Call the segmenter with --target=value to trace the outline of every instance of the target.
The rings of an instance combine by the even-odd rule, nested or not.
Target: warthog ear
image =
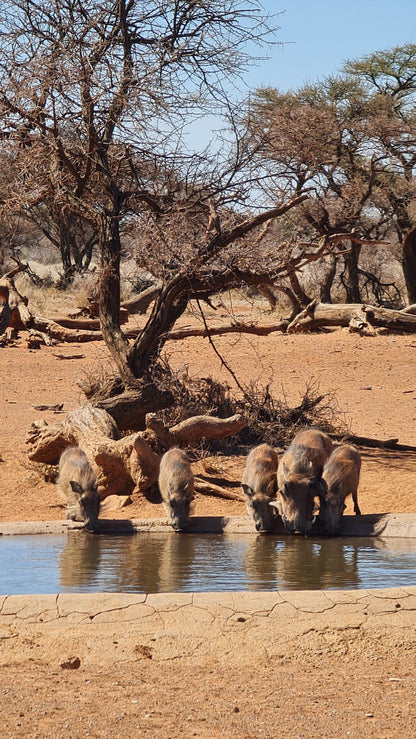
[[[189,481],[187,481],[184,487],[184,491],[189,494],[193,492],[193,483],[190,479]]]
[[[248,485],[244,483],[241,484],[244,492],[248,497],[252,497],[253,493],[251,487]]]
[[[279,493],[282,498],[286,498],[288,496],[288,492],[289,486],[287,481],[285,480],[283,483],[283,487],[279,488],[278,488],[277,492]]]
[[[71,480],[70,483],[71,487],[73,492],[79,495],[82,495],[83,493],[83,489],[81,485],[75,481]]]
[[[328,491],[327,483],[326,482],[322,477],[319,477],[314,480],[313,484],[314,490],[319,497],[320,499],[325,498],[326,495]]]

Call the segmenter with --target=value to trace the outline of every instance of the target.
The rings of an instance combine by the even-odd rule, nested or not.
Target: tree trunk
[[[71,259],[71,230],[68,222],[61,209],[57,215],[59,226],[59,246],[61,255],[61,259],[64,272],[66,274],[70,271],[72,266]]]
[[[320,288],[320,301],[323,303],[332,303],[331,292],[332,286],[336,275],[337,265],[337,258],[332,253],[328,258],[329,263],[329,267],[325,274],[322,282]],[[324,263],[328,260],[324,259]]]
[[[165,283],[157,296],[150,317],[140,335],[134,343],[129,355],[129,363],[136,377],[143,377],[158,356],[169,332],[186,309],[188,304],[190,287],[186,275],[181,273]]]
[[[305,292],[302,287],[300,283],[295,269],[290,269],[288,266],[288,276],[292,290],[297,299],[302,307],[304,307],[310,303],[311,299]]]
[[[345,269],[341,276],[341,280],[346,291],[346,297],[347,303],[357,303],[361,302],[361,298],[359,284],[359,258],[361,250],[361,245],[352,243],[351,246],[350,252],[344,256],[344,261]]]
[[[129,364],[129,344],[120,327],[120,256],[121,250],[118,213],[108,214],[104,213],[101,220],[100,237],[101,271],[99,285],[99,311],[101,328],[104,340],[118,369],[125,388],[135,384],[135,377]]]
[[[108,412],[114,419],[120,431],[139,431],[145,429],[145,419],[147,414],[166,408],[172,405],[174,401],[172,394],[168,391],[159,390],[153,383],[142,383],[139,390],[132,390],[126,391],[121,394],[101,400],[93,400],[94,406],[102,409]]]
[[[85,243],[83,247],[80,251],[81,263],[81,269],[88,269],[90,265],[92,257],[94,246],[98,245],[98,240],[95,233],[88,238],[87,238]]]
[[[134,375],[139,378],[143,377],[160,354],[168,333],[185,310],[192,294],[203,295],[203,284],[207,285],[204,292],[208,295],[221,290],[227,281],[230,287],[234,277],[234,284],[238,284],[234,270],[223,270],[219,273],[212,269],[209,275],[203,275],[199,270],[202,264],[206,265],[228,246],[242,238],[259,226],[274,218],[281,216],[304,201],[308,197],[306,193],[293,198],[283,205],[264,212],[239,223],[228,230],[216,234],[199,252],[193,264],[185,268],[163,286],[155,301],[152,312],[145,327],[131,348],[129,356],[129,365]]]
[[[407,233],[403,242],[402,255],[403,255],[402,264],[409,304],[416,303],[416,226]]]

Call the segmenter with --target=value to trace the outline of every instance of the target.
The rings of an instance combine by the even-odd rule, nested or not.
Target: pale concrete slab
[[[381,542],[392,538],[401,539],[416,539],[416,514],[410,513],[392,514],[387,513],[356,516],[343,516],[340,536],[352,536],[357,537],[366,536],[375,537]],[[189,533],[238,533],[258,536],[248,516],[234,516],[230,517],[212,516],[204,517],[191,517],[189,523]],[[64,520],[45,522],[40,521],[6,522],[0,522],[0,535],[37,534],[54,534],[65,533],[69,530],[83,530],[83,524],[71,521]],[[162,518],[153,519],[109,520],[104,519],[100,521],[101,533],[120,534],[143,532],[163,532],[176,535],[166,519]],[[290,536],[282,523],[280,517],[276,517],[272,533],[284,536]],[[312,530],[312,536],[320,536],[324,535],[322,528],[317,520]]]

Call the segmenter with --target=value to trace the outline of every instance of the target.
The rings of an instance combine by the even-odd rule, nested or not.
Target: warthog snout
[[[99,533],[100,524],[98,519],[100,507],[100,500],[97,487],[94,487],[93,489],[86,492],[77,493],[79,496],[79,504],[81,509],[84,522],[84,528],[91,533]]]
[[[327,488],[320,497],[320,507],[319,518],[328,534],[335,535],[339,533],[341,525],[343,513],[345,509],[345,500],[348,495],[352,495],[354,506],[354,511],[358,516],[360,512],[357,494],[361,464],[361,455],[355,448],[349,445],[341,445],[333,451],[326,464],[323,471],[323,478]]]
[[[84,452],[78,447],[70,447],[64,451],[60,458],[58,484],[61,496],[67,502],[67,519],[83,522],[86,530],[96,534],[99,530],[99,522],[100,498],[98,492],[98,483],[97,478]]]
[[[264,443],[253,449],[248,455],[242,477],[241,484],[244,492],[247,512],[259,533],[267,533],[273,528],[274,512],[269,504],[276,499],[278,455],[270,445]]]
[[[315,519],[316,499],[324,496],[326,489],[326,484],[322,477],[323,468],[332,450],[332,442],[326,434],[314,429],[308,429],[297,435],[283,456],[278,471],[278,485],[279,495],[277,507],[287,530],[291,533],[298,533],[306,535],[311,531]]]
[[[317,508],[315,500],[322,490],[322,482],[320,479],[314,480],[303,480],[297,479],[294,481],[284,483],[283,488],[279,491],[280,498],[276,505],[285,526],[290,533],[296,533],[307,535],[311,530],[316,518],[315,512]]]
[[[270,505],[270,501],[266,499],[260,499],[253,497],[246,504],[247,510],[254,523],[256,531],[259,533],[269,533],[273,525],[274,515],[274,511]]]
[[[191,501],[186,498],[183,498],[179,495],[174,495],[169,500],[169,505],[168,503],[171,524],[175,531],[182,531],[186,529],[190,511]]]
[[[194,478],[189,461],[185,453],[180,449],[175,447],[169,450],[163,455],[160,463],[159,476],[159,488],[162,498],[163,505],[168,516],[169,521],[175,531],[181,531],[186,530],[192,501],[194,497]]]

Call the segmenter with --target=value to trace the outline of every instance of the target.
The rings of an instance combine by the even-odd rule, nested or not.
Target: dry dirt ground
[[[4,662],[0,633],[0,703],[2,735],[6,737],[134,737],[198,737],[206,739],[249,737],[412,737],[416,735],[416,619],[404,630],[387,624],[365,634],[359,628],[349,629],[341,621],[332,634],[316,631],[304,653],[284,651],[278,660],[258,659],[254,652],[243,662],[219,656],[201,663],[193,659],[153,660],[145,653],[132,660],[68,669],[61,668],[63,654],[55,653],[51,643],[48,661],[31,657],[31,645],[17,638],[12,658]],[[402,443],[416,445],[416,337],[394,335],[362,337],[341,330],[314,335],[285,336],[275,332],[268,337],[219,337],[215,343],[241,380],[260,379],[295,405],[309,381],[336,397],[340,415],[354,433],[383,439],[395,437]],[[36,411],[34,405],[62,403],[66,412],[84,401],[75,380],[109,362],[104,343],[61,345],[29,352],[23,335],[14,346],[0,349],[0,405],[2,412],[0,443],[0,521],[62,519],[66,514],[59,505],[54,484],[44,482],[26,457],[25,436],[32,421],[40,417],[52,423],[61,417],[49,411]],[[416,455],[364,450],[359,499],[362,512],[416,512]],[[190,366],[192,373],[232,381],[207,340],[191,339],[166,345],[172,366]],[[244,504],[199,495],[193,512],[197,515],[243,515]],[[161,507],[141,498],[116,515],[121,518],[141,518],[163,516]],[[238,478],[244,460],[223,460],[222,464]],[[69,631],[67,654],[76,653]]]

